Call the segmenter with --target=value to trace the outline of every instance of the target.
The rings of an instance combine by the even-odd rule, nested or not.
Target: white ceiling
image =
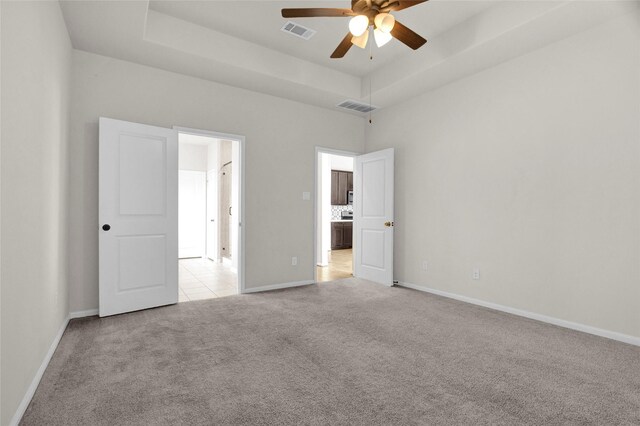
[[[153,10],[178,18],[290,55],[357,76],[362,76],[400,56],[411,53],[411,49],[395,40],[380,49],[371,43],[374,60],[369,60],[369,49],[352,48],[343,59],[331,59],[330,55],[347,33],[349,18],[299,18],[291,20],[318,32],[308,41],[279,30],[289,19],[281,18],[280,9],[290,7],[325,7],[348,8],[351,1],[321,1],[299,0],[277,1],[180,1],[151,0],[149,7]],[[495,4],[493,1],[468,0],[464,1],[433,0],[396,13],[397,19],[428,39],[436,36]]]
[[[348,18],[318,18],[293,20],[319,32],[308,42],[279,30],[286,20],[279,14],[282,7],[346,7],[350,1],[298,0],[274,1],[150,1],[144,0],[114,1],[74,1],[60,1],[73,46],[77,49],[333,109],[346,98],[369,102],[370,88],[373,105],[386,107],[534,50],[626,12],[639,9],[639,1],[537,1],[433,0],[396,13],[398,20],[430,40],[421,49],[414,51],[395,40],[382,48],[373,50],[374,60],[370,62],[367,51],[353,47],[344,59],[333,60],[328,57],[347,32]]]

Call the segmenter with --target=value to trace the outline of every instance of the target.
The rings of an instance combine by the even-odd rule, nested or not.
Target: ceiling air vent
[[[291,21],[287,21],[281,29],[283,31],[304,39],[309,40],[312,36],[316,34],[316,31],[300,25]]]
[[[378,107],[371,105],[351,100],[346,100],[341,103],[337,105],[338,107],[362,113],[367,113],[378,109]]]

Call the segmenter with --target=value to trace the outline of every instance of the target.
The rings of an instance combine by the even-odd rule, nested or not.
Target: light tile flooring
[[[343,249],[341,250],[331,250],[329,253],[329,265],[325,267],[317,266],[317,278],[318,282],[323,282],[352,277],[352,258],[353,254],[352,249]]]
[[[237,274],[227,265],[200,258],[195,258],[191,259],[179,259],[179,302],[183,302],[223,297],[238,294],[237,287]]]

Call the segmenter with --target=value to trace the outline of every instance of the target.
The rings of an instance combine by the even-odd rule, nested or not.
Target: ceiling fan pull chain
[[[369,123],[371,126],[372,122],[372,63],[373,59],[372,50],[372,43],[369,44],[370,52],[370,63],[369,84],[369,105],[370,109],[369,114]]]

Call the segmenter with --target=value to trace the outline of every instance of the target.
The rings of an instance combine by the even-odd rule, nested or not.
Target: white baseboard
[[[98,314],[98,309],[90,309],[88,310],[70,312],[69,317],[69,319],[84,318],[82,317],[97,316]]]
[[[47,353],[20,403],[14,415],[10,421],[8,426],[17,426],[20,422],[33,397],[45,371],[55,351],[68,324],[70,317],[68,316],[63,322],[56,335]]]
[[[640,337],[637,337],[586,325],[531,312],[469,297],[443,291],[405,282],[398,282],[398,285],[404,287],[437,295],[476,305],[543,322],[566,328],[583,332],[638,346],[640,346]]]
[[[313,284],[316,282],[312,280],[306,280],[302,281],[283,283],[270,285],[252,288],[246,288],[243,290],[243,294],[261,292],[274,290],[295,287]]]

